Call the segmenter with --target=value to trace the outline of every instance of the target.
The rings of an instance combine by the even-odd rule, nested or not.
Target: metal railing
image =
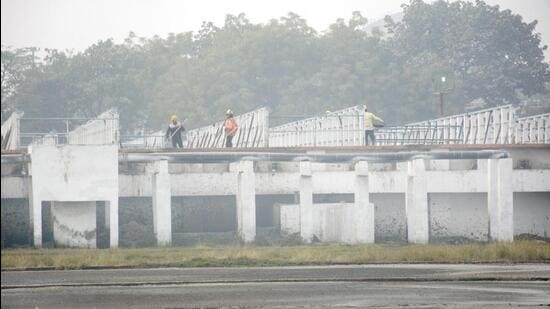
[[[409,125],[401,127],[391,127],[378,129],[375,133],[377,145],[411,145],[420,144],[424,145],[443,144],[461,144],[461,137],[450,133],[459,131],[460,126],[444,125],[439,125],[427,126],[421,125]]]
[[[520,118],[518,118],[515,125],[514,134],[514,143],[523,144],[550,144],[550,113],[543,114]]]
[[[151,134],[137,135],[121,135],[120,142],[121,148],[133,148],[156,149],[160,149],[168,147],[167,141],[164,134],[162,130]],[[187,140],[185,138],[183,141],[183,146],[186,147]]]
[[[237,132],[233,139],[234,148],[268,147],[269,110],[263,107],[241,115],[235,116],[237,122],[239,127]],[[187,132],[187,148],[221,148],[225,147],[225,140],[226,136],[224,130],[224,121],[220,121],[211,125],[191,130]]]
[[[119,140],[119,120],[118,113],[112,109],[94,118],[50,118],[40,117],[28,118],[20,117],[16,119],[16,124],[12,126],[16,132],[12,133],[12,138],[17,142],[12,142],[14,149],[26,147],[30,145],[54,145],[58,144],[91,145],[118,144]]]
[[[468,144],[550,144],[550,113],[518,118],[516,116],[517,109],[511,105],[497,107],[394,127],[386,127],[375,130],[376,145],[397,145]],[[269,109],[261,108],[235,117],[240,126],[233,140],[234,148],[275,147],[357,146],[365,144],[363,109],[360,105],[314,117],[310,117],[269,128]],[[21,113],[14,113],[2,126],[2,149],[15,149],[32,144],[118,144],[124,148],[143,148],[160,149],[172,146],[166,141],[162,130],[148,135],[133,135],[119,136],[119,120],[117,111],[110,110],[95,118],[23,118]],[[188,131],[184,140],[184,148],[223,148],[225,141],[224,122],[220,121],[211,125]],[[298,116],[275,116],[279,118],[298,118]]]
[[[322,146],[337,146],[360,145],[364,144],[364,131],[363,108],[358,106],[348,108],[328,113],[322,116],[312,117],[292,122],[269,129],[269,143],[270,147]]]

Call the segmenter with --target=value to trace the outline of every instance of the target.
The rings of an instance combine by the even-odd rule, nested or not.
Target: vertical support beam
[[[237,218],[238,234],[242,241],[247,242],[252,242],[255,240],[256,232],[256,215],[255,192],[255,184],[254,165],[253,161],[244,160],[238,163],[237,186],[236,206],[237,208]]]
[[[119,226],[118,213],[119,215],[118,206],[118,199],[113,199],[109,201],[108,200],[109,210],[109,217],[108,215],[109,222],[110,248],[116,248],[118,247],[119,239]]]
[[[313,238],[314,234],[313,193],[312,174],[311,167],[311,162],[307,161],[300,161],[300,179],[299,183],[300,189],[299,188],[300,202],[300,231],[301,237],[304,242],[311,242]]]
[[[358,161],[355,166],[355,192],[354,196],[355,200],[355,219],[356,243],[375,243],[375,218],[374,205],[370,203],[369,196],[368,162],[364,161]]]
[[[512,176],[513,162],[511,158],[505,159],[489,159],[487,172],[488,178],[488,194],[487,199],[488,203],[489,223],[489,236],[490,240],[499,241],[513,241],[514,232],[513,215],[513,197]]]
[[[408,162],[408,172],[406,188],[406,207],[407,225],[408,241],[411,243],[428,243],[429,239],[429,217],[427,195],[427,180],[425,168],[425,163],[423,159],[415,159]]]
[[[39,196],[35,196],[37,192],[36,191],[33,186],[33,166],[30,162],[27,166],[28,166],[29,175],[28,182],[28,189],[29,187],[28,195],[30,226],[30,234],[32,241],[33,246],[38,248],[42,247],[42,202]]]
[[[163,246],[171,245],[171,186],[167,160],[161,160],[154,163],[154,171],[152,177],[152,190],[153,214],[154,232],[158,245]]]
[[[42,247],[42,201],[36,197],[33,197],[31,193],[31,197],[29,200],[30,220],[30,224],[32,229],[32,233],[33,245],[38,248]]]

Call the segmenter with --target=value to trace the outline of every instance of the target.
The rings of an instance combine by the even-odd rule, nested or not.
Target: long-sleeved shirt
[[[374,130],[374,121],[384,122],[383,121],[383,120],[372,113],[370,112],[365,112],[364,117],[364,129],[367,130]]]
[[[175,123],[177,124],[171,123],[170,123],[165,134],[166,138],[181,138],[182,131],[185,131],[185,129],[180,122]]]

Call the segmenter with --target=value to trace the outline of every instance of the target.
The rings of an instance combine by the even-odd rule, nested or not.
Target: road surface
[[[494,265],[400,265],[365,265],[245,268],[182,268],[55,271],[3,271],[1,278],[2,308],[32,307],[45,308],[74,307],[121,308],[125,307],[148,308],[212,308],[216,307],[237,308],[289,308],[327,307],[360,308],[369,307],[446,308],[471,308],[533,307],[550,304],[550,264]]]

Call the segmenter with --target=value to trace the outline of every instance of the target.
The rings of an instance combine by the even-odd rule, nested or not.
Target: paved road
[[[2,307],[35,307],[44,308],[67,307],[115,307],[168,308],[227,307],[307,307],[311,306],[340,307],[389,307],[404,306],[428,308],[457,307],[494,308],[524,306],[534,306],[550,304],[550,264],[545,264],[522,265],[380,265],[312,267],[250,268],[180,268],[62,271],[27,271],[1,272]]]

